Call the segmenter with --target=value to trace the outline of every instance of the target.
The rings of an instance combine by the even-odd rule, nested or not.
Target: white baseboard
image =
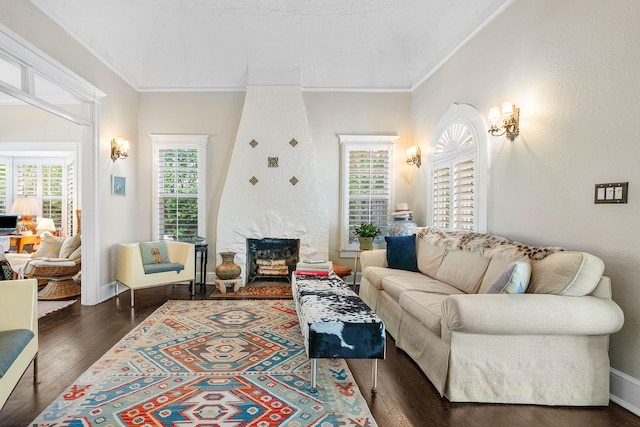
[[[610,400],[637,415],[640,416],[640,380],[615,369],[611,368],[610,371]]]

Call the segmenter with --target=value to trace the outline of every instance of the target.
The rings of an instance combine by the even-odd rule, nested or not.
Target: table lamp
[[[40,214],[40,206],[37,199],[28,197],[17,197],[14,201],[10,211],[11,214],[16,215],[20,215],[22,218],[22,222],[29,231],[35,234],[37,225],[33,220],[33,216],[36,216]]]
[[[39,235],[46,231],[47,231],[53,234],[56,230],[56,228],[53,219],[49,218],[42,218],[38,223],[36,229],[37,234]]]

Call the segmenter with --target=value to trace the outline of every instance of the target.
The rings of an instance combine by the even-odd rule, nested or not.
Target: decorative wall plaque
[[[252,177],[249,181],[251,184],[255,186],[259,180],[254,176],[252,176]]]
[[[271,168],[277,168],[279,165],[278,157],[268,157],[268,167]]]
[[[289,181],[291,184],[295,186],[299,181],[294,175]]]
[[[253,147],[251,148],[255,148],[258,144],[258,142],[254,139],[253,139],[248,143]]]
[[[290,140],[289,143],[292,147],[296,147],[298,145],[298,141],[294,138]]]

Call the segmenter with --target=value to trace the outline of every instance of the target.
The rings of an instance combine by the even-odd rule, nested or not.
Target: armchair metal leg
[[[131,287],[130,291],[131,293],[131,307],[135,306],[134,305],[134,291]]]
[[[38,384],[39,383],[38,378],[38,354],[37,352],[33,360],[33,369],[34,375],[33,384],[34,386]]]

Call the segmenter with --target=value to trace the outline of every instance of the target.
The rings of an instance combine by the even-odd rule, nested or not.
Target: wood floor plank
[[[379,425],[383,427],[460,426],[529,426],[533,427],[598,426],[623,426],[640,427],[640,418],[612,402],[608,407],[584,408],[466,403],[452,403],[441,397],[433,386],[420,370],[402,350],[396,349],[393,340],[388,338],[387,359],[378,363],[378,394],[371,395],[371,360],[349,360],[348,364],[362,393]],[[129,307],[130,296],[128,291],[96,306],[82,306],[79,302],[43,318],[39,321],[39,366],[41,382],[35,389],[32,384],[32,366],[28,369],[0,413],[0,426],[26,426],[86,370],[133,328],[169,299],[191,299],[187,286],[179,285],[136,290],[136,308]],[[205,292],[197,294],[196,299],[203,299],[213,292],[213,286],[208,286]]]

